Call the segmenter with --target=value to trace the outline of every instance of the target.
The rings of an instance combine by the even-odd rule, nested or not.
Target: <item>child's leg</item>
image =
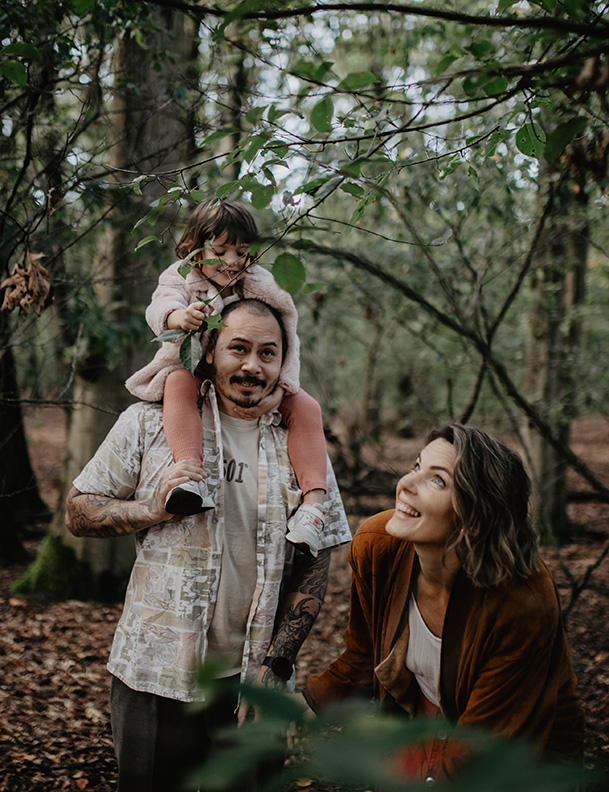
[[[203,427],[197,405],[200,389],[200,382],[185,369],[177,369],[167,376],[164,389],[163,420],[164,430],[174,461],[189,460],[201,465],[203,460],[202,455]],[[190,480],[179,486],[173,488],[166,499],[165,508],[170,513],[184,515],[194,514],[213,508],[213,501],[209,496],[205,479],[200,481]]]
[[[321,491],[321,503],[326,489],[327,461],[327,451],[321,409],[318,403],[301,388],[296,394],[284,397],[279,408],[284,422],[289,430],[288,439],[288,454],[300,487],[306,498]]]
[[[196,378],[185,369],[179,369],[170,373],[166,379],[164,389],[163,412],[163,422],[164,430],[174,461],[189,460],[202,463],[202,452],[203,430],[201,419],[197,406],[199,396],[200,384]]]
[[[288,521],[286,539],[303,552],[317,556],[321,543],[321,536],[324,526],[325,509],[323,505],[326,491],[327,454],[321,410],[317,402],[301,389],[295,394],[284,398],[279,408],[285,423],[289,430],[288,439],[288,453],[300,487],[303,493],[303,503]]]

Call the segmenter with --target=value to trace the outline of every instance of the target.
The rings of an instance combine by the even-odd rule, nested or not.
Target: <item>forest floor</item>
[[[53,790],[82,790],[106,792],[116,789],[116,770],[109,723],[109,677],[105,665],[121,606],[78,602],[43,602],[12,595],[8,588],[28,567],[24,565],[0,570],[0,792],[49,792]],[[543,548],[543,556],[555,575],[567,614],[566,622],[579,688],[588,719],[585,747],[587,763],[609,774],[609,556],[598,563],[609,542],[609,505],[575,501],[568,508],[576,539],[559,550]],[[309,674],[320,670],[340,652],[347,615],[350,577],[345,548],[334,553],[327,598],[317,623],[299,655],[298,679],[301,683]],[[47,408],[27,414],[27,430],[31,455],[43,498],[52,509],[56,506],[65,444],[65,427],[62,410]],[[574,447],[602,479],[609,482],[609,427],[605,421],[585,419],[576,423]],[[381,496],[345,502],[353,529],[365,516],[392,505],[392,487]],[[387,441],[383,455],[392,461],[394,469],[403,471],[416,454],[420,439]],[[570,606],[575,584],[591,565],[598,564],[587,585]],[[33,538],[25,543],[32,556],[36,553],[40,538]],[[586,488],[575,477],[569,484],[574,490]],[[313,792],[323,787],[307,786]]]

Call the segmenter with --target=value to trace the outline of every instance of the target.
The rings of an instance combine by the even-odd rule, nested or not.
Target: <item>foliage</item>
[[[434,739],[438,732],[438,721],[400,718],[379,714],[376,707],[365,703],[349,702],[330,707],[315,718],[305,708],[300,694],[290,695],[269,689],[250,686],[244,694],[258,709],[258,718],[239,729],[225,729],[227,748],[219,751],[192,778],[188,788],[196,789],[203,780],[208,790],[236,789],[244,777],[251,777],[259,767],[266,768],[264,792],[288,788],[291,783],[303,788],[312,779],[341,785],[348,789],[380,788],[388,790],[427,789],[425,781],[409,781],[401,759],[408,749]],[[473,758],[460,778],[451,783],[451,789],[464,792],[508,792],[513,789],[534,792],[569,792],[581,777],[581,769],[566,765],[552,766],[535,763],[526,745],[499,741],[484,733],[463,728],[446,728],[450,738],[467,747]],[[268,768],[285,753],[285,732],[295,735],[302,745],[302,760],[272,775]]]
[[[538,248],[562,184],[585,192],[593,262],[586,302],[565,313],[565,325],[578,316],[583,321],[582,357],[574,344],[563,352],[581,386],[568,402],[604,415],[609,386],[597,352],[609,329],[599,298],[606,286],[606,189],[608,54],[609,29],[605,5],[587,0],[470,2],[465,13],[446,1],[406,5],[348,2],[298,7],[269,0],[234,2],[227,7],[171,2],[128,3],[123,0],[38,0],[12,3],[0,13],[1,166],[6,176],[0,188],[3,280],[27,259],[45,253],[44,264],[54,284],[57,331],[51,351],[63,350],[54,377],[69,384],[75,369],[97,374],[147,337],[141,317],[148,292],[142,288],[140,306],[120,292],[110,307],[97,296],[106,286],[95,245],[118,216],[133,233],[127,266],[133,282],[142,276],[144,260],[164,269],[187,213],[208,194],[248,201],[262,218],[263,238],[255,256],[295,298],[303,319],[304,383],[328,398],[328,410],[374,436],[383,422],[408,432],[413,423],[448,417],[499,422],[502,430],[534,425],[603,499],[609,492],[556,434],[556,406],[533,400],[524,390],[526,326],[540,272]],[[142,91],[132,75],[117,71],[111,50],[118,39],[133,41],[152,58],[154,70],[167,76],[166,105],[178,114],[189,112],[193,135],[188,159],[160,172],[151,161],[113,160],[120,145],[112,134],[113,96],[135,104]],[[198,24],[197,65],[188,76],[179,75],[161,44],[160,16],[187,12]],[[14,313],[4,336],[34,337],[36,318]],[[183,360],[193,369],[200,351],[196,336],[186,338]],[[31,332],[17,335],[26,321]]]

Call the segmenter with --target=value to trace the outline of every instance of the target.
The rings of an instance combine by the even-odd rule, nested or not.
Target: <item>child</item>
[[[303,502],[288,522],[287,539],[304,551],[317,556],[325,512],[323,505],[326,486],[326,448],[320,407],[315,400],[299,388],[299,340],[296,332],[297,316],[294,304],[288,293],[281,289],[268,271],[251,262],[248,249],[258,234],[254,218],[244,206],[211,198],[198,205],[191,216],[176,251],[181,261],[199,249],[191,259],[197,262],[185,279],[177,270],[182,262],[177,261],[162,273],[146,314],[147,323],[157,335],[167,329],[198,330],[206,316],[220,312],[227,302],[248,297],[262,300],[279,311],[283,319],[288,339],[288,349],[281,371],[279,386],[285,393],[278,408],[288,429],[288,453],[303,495]],[[163,420],[165,433],[174,461],[189,460],[202,465],[203,428],[197,405],[200,394],[201,381],[186,370],[179,359],[180,338],[175,342],[164,342],[152,362],[129,378],[125,385],[135,397],[148,401],[163,400]],[[165,509],[174,514],[192,514],[214,508],[204,479],[199,482],[192,480],[172,490],[166,500]],[[203,349],[207,346],[208,333],[203,333]]]

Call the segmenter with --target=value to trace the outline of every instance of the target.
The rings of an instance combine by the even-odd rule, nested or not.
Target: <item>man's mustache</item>
[[[240,375],[233,375],[230,379],[230,384],[236,384],[248,386],[259,386],[263,387],[266,385],[266,381],[252,376]]]

